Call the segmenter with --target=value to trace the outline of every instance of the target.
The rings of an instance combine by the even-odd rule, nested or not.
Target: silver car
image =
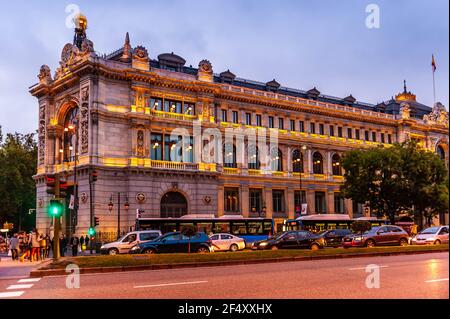
[[[416,245],[431,244],[443,244],[449,242],[449,226],[435,226],[424,229],[420,232],[414,237],[412,238],[411,243]]]
[[[214,234],[209,237],[212,241],[212,246],[214,251],[232,251],[232,252],[245,249],[245,240],[242,238],[226,233],[221,233],[217,234]]]
[[[161,231],[157,230],[148,230],[144,231],[135,231],[131,232],[120,238],[116,241],[104,244],[100,247],[101,254],[105,254],[114,255],[128,253],[132,247],[140,243],[151,241],[157,238],[162,235]]]

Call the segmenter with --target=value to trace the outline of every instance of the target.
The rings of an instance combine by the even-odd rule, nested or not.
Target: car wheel
[[[319,245],[314,243],[314,244],[311,245],[310,249],[313,250],[319,250],[320,249]]]
[[[374,240],[370,239],[366,241],[365,246],[371,248],[369,247],[374,247],[376,245]]]
[[[441,241],[439,239],[435,241],[434,244],[436,245],[440,245],[441,243]]]
[[[157,252],[153,249],[149,248],[147,249],[146,249],[142,252],[145,254],[154,254]]]
[[[232,252],[234,252],[238,250],[239,249],[237,245],[235,244],[233,244],[231,245],[229,250]]]
[[[202,246],[203,247],[199,247],[197,251],[197,253],[208,253],[210,252],[207,248]]]
[[[117,249],[116,248],[112,248],[108,250],[108,254],[111,255],[117,255],[119,253]]]
[[[271,247],[271,250],[275,250],[273,251],[278,250],[278,248],[275,244],[274,246]]]
[[[408,244],[408,240],[405,238],[401,238],[399,242],[399,245],[402,246],[407,246]]]

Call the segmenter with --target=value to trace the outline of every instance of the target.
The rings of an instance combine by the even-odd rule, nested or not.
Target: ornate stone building
[[[141,210],[142,217],[172,217],[188,214],[263,216],[272,218],[280,225],[284,219],[297,217],[300,205],[307,203],[307,213],[340,213],[362,217],[364,207],[339,195],[342,172],[339,158],[349,149],[371,147],[380,143],[386,145],[412,138],[419,140],[426,149],[438,152],[448,164],[448,114],[439,102],[432,108],[416,102],[416,96],[406,89],[390,100],[377,105],[360,102],[351,95],[341,98],[324,95],[315,88],[305,91],[283,87],[275,80],[263,83],[238,78],[228,70],[219,74],[214,73],[210,61],[202,60],[197,67],[187,66],[183,58],[173,53],[160,54],[154,60],[144,46],[132,47],[127,33],[123,46],[109,55],[99,55],[86,35],[87,22],[83,17],[76,30],[74,41],[65,45],[62,51],[60,65],[52,77],[49,66],[41,66],[39,82],[29,90],[38,99],[39,117],[38,169],[35,177],[37,188],[37,228],[44,230],[52,226],[46,208],[51,196],[46,193],[45,173],[58,172],[67,177],[70,193],[78,194],[78,210],[68,209],[63,221],[64,230],[85,234],[91,223],[91,215],[99,218],[98,230],[116,232],[119,205],[121,210],[120,230],[127,231],[134,225],[137,209]],[[277,137],[278,146],[261,150],[266,145],[249,143],[251,135]],[[204,160],[205,135],[219,145],[214,151],[213,160]],[[90,184],[90,173],[95,170],[99,180]],[[225,141],[226,131],[235,135],[232,140]],[[198,126],[203,135],[198,134]]]

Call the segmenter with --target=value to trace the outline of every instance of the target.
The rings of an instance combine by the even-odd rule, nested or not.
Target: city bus
[[[199,215],[186,215],[179,218],[140,218],[136,220],[136,230],[160,230],[163,234],[169,232],[180,231],[183,226],[190,225],[197,227],[197,230],[204,232],[208,235],[216,233],[230,233],[244,239],[247,244],[260,240],[263,240],[274,234],[274,227],[272,219],[260,218],[246,218],[239,216],[223,216],[219,217]]]
[[[285,230],[307,230],[311,232],[316,233],[326,230],[344,228],[349,229],[352,223],[357,220],[366,220],[372,223],[372,227],[384,225],[389,223],[388,220],[373,218],[375,217],[363,217],[352,219],[348,215],[342,214],[319,214],[315,215],[310,215],[302,216],[296,219],[292,220],[287,220],[285,224]]]

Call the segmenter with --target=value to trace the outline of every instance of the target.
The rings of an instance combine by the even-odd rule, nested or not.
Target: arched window
[[[272,148],[271,153],[271,170],[274,171],[283,171],[282,162],[282,152],[277,148]]]
[[[442,160],[445,160],[445,152],[442,146],[440,145],[439,145],[436,150],[437,154],[439,155]]]
[[[183,194],[176,192],[172,191],[167,193],[161,198],[160,207],[160,213],[162,218],[169,218],[167,217],[177,218],[187,214],[188,206],[187,201]]]
[[[255,145],[250,145],[248,148],[248,168],[251,169],[259,170],[260,169],[260,165],[259,152],[258,147]]]
[[[323,160],[322,156],[319,152],[315,152],[313,155],[313,173],[316,174],[323,174]]]
[[[296,149],[293,151],[292,158],[292,168],[293,172],[299,173],[303,173],[303,156],[300,150]]]
[[[77,123],[78,119],[78,108],[74,107],[67,112],[64,122],[64,135],[62,143],[63,144],[60,153],[63,152],[63,162],[70,162],[75,161],[75,155],[78,150],[76,145],[77,143],[77,133],[76,131],[78,127]]]
[[[333,175],[340,176],[342,175],[341,163],[340,162],[340,157],[338,154],[334,154],[332,158],[332,171]]]
[[[224,164],[223,162],[224,167],[233,168],[237,168],[236,149],[236,148],[234,144],[225,143],[224,146],[224,150],[223,154],[224,160]]]

